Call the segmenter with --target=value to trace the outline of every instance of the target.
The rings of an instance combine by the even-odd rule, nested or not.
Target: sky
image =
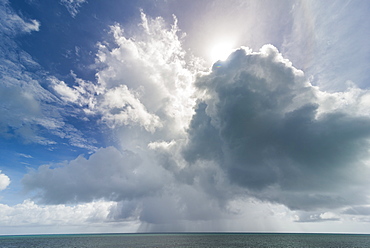
[[[305,1],[233,0],[182,1],[178,0],[120,0],[104,1],[82,0],[0,0],[0,234],[167,232],[293,232],[370,233],[370,56],[370,2],[365,0],[309,0]]]

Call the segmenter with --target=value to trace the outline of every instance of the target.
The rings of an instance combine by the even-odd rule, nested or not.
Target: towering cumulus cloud
[[[370,99],[368,91],[353,87],[345,92],[327,93],[312,85],[303,72],[297,69],[272,45],[264,45],[257,53],[243,47],[233,52],[226,61],[217,61],[209,72],[199,66],[199,60],[185,53],[176,23],[168,26],[162,18],[151,19],[141,13],[140,29],[129,37],[118,23],[110,28],[114,43],[104,42],[98,44],[96,81],[92,82],[83,80],[74,75],[75,85],[71,87],[61,80],[50,77],[50,88],[62,103],[72,107],[91,122],[96,121],[97,131],[104,131],[111,146],[97,149],[88,157],[81,156],[69,162],[45,165],[29,172],[22,180],[27,190],[38,192],[34,198],[45,204],[88,204],[92,202],[103,205],[106,221],[140,223],[140,231],[190,231],[231,230],[223,226],[225,220],[235,220],[235,216],[266,216],[256,212],[257,206],[264,206],[266,212],[300,213],[295,221],[339,220],[336,214],[327,211],[352,213],[358,210],[366,213],[368,180],[370,124],[369,111],[366,107]]]

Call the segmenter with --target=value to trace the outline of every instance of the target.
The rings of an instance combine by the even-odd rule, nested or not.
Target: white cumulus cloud
[[[1,174],[1,169],[0,171],[0,191],[6,189],[8,187],[11,182],[10,178],[6,175],[2,173]]]

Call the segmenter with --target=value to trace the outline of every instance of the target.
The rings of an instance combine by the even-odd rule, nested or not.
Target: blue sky
[[[0,234],[48,233],[195,231],[285,232],[343,232],[368,233],[370,220],[369,183],[370,94],[369,87],[369,17],[370,5],[368,1],[220,1],[148,1],[24,0],[14,1],[0,0]]]

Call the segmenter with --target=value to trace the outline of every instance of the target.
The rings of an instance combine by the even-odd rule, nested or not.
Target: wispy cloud
[[[299,2],[295,1],[291,12],[292,18],[292,29],[290,34],[286,36],[282,49],[283,53],[294,61],[295,65],[306,71],[307,76],[313,76],[313,83],[320,86],[322,90],[331,91],[342,91],[347,89],[351,85],[350,80],[362,88],[367,88],[367,84],[370,78],[368,73],[363,64],[367,64],[370,51],[367,45],[367,41],[370,37],[367,31],[370,27],[369,22],[363,20],[368,10],[368,3],[365,1],[353,2],[355,1],[342,1],[322,2],[318,1],[306,2]]]
[[[18,153],[18,156],[25,158],[34,158],[30,155],[21,153]]]
[[[68,11],[71,15],[74,18],[79,12],[79,8],[85,3],[87,3],[87,0],[60,0],[60,3],[66,7]]]
[[[39,31],[40,26],[40,22],[36,20],[26,20],[20,17],[20,16],[13,12],[9,5],[9,1],[7,0],[1,0],[0,3],[0,33],[10,35],[15,35],[20,32],[29,33],[33,31]]]
[[[29,54],[22,50],[12,38],[18,34],[28,35],[29,32],[39,30],[39,22],[35,20],[28,22],[23,19],[15,13],[10,7],[8,1],[1,1],[1,18],[0,32],[4,34],[0,42],[1,46],[1,57],[0,68],[1,72],[0,93],[0,136],[4,138],[15,138],[20,140],[25,143],[35,143],[48,146],[57,144],[56,138],[61,138],[69,140],[70,145],[95,150],[93,142],[84,138],[82,133],[70,125],[65,123],[64,116],[63,101],[59,100],[57,96],[45,88],[39,83],[46,80],[40,76],[44,74],[42,68]]]

